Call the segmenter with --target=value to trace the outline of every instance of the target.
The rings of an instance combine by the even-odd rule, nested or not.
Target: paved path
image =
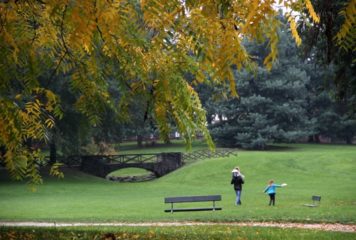
[[[176,226],[238,226],[261,227],[293,228],[305,229],[320,230],[325,231],[348,232],[356,233],[356,225],[338,224],[333,224],[323,223],[319,224],[297,223],[288,223],[266,222],[224,222],[220,223],[208,222],[155,222],[133,223],[117,222],[103,223],[95,222],[91,223],[81,222],[19,222],[8,222],[0,221],[0,226],[17,227],[61,227],[84,226],[109,226],[118,227],[122,226],[135,227],[153,227]]]

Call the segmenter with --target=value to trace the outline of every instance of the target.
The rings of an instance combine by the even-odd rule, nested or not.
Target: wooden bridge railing
[[[155,162],[159,161],[159,155],[157,154],[126,154],[122,155],[114,155],[102,156],[103,159],[106,159],[108,164],[120,164],[132,162],[138,163],[151,162]]]
[[[237,155],[237,151],[234,149],[222,148],[218,148],[220,149],[215,149],[215,152],[214,152],[207,150],[200,150],[188,153],[183,153],[183,161],[192,161],[209,158],[227,157],[231,155]]]

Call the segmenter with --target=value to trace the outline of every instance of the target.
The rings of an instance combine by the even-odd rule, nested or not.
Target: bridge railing
[[[132,162],[138,163],[151,162],[155,162],[159,161],[159,155],[157,154],[125,154],[123,155],[110,155],[100,156],[106,163],[111,164],[120,164]]]
[[[79,155],[75,155],[64,157],[59,157],[58,155],[56,160],[69,166],[80,166],[83,161],[94,158],[100,162],[104,164],[113,164],[136,163],[153,163],[161,161],[164,158],[177,158],[176,155],[181,153],[153,153],[149,154],[131,154],[109,155],[82,155],[84,156]],[[48,161],[49,161],[49,157],[46,157]]]
[[[235,149],[223,148],[218,148],[213,152],[212,152],[208,150],[199,150],[183,154],[183,158],[184,162],[190,162],[195,161],[201,159],[214,158],[223,157],[227,157],[231,155],[237,156],[237,152]]]

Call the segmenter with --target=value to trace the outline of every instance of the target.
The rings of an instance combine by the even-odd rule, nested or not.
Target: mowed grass
[[[341,145],[297,145],[279,145],[275,150],[265,151],[240,151],[237,156],[222,158],[201,160],[183,167],[161,178],[149,182],[133,183],[124,183],[112,182],[92,176],[70,169],[65,169],[65,178],[59,180],[52,177],[46,177],[44,184],[38,187],[37,192],[30,192],[24,183],[8,181],[3,172],[0,182],[0,220],[18,221],[23,220],[48,221],[82,221],[89,222],[96,221],[111,222],[115,221],[134,222],[177,221],[190,220],[223,222],[244,221],[332,222],[351,223],[356,223],[356,147]],[[209,212],[201,212],[165,213],[164,209],[171,207],[164,204],[164,196],[204,195],[208,194],[222,194],[222,201],[216,205],[223,207],[223,211]],[[242,196],[242,206],[234,206],[235,195],[230,183],[231,171],[234,166],[239,166],[246,178]],[[271,177],[278,183],[286,182],[289,186],[277,189],[276,207],[268,207],[268,197],[262,192]],[[311,195],[321,195],[321,205],[316,208],[303,207],[303,203],[311,203]],[[180,206],[209,206],[211,203],[198,203],[196,204],[185,204]]]
[[[328,240],[343,239],[341,240],[355,239],[355,233],[317,231],[317,230],[294,229],[272,228],[250,227],[216,226],[184,226],[180,227],[99,227],[86,227],[46,228],[0,228],[0,239],[25,240],[42,239],[46,240],[48,239],[65,240],[69,239],[82,240],[87,240],[108,239],[109,234],[116,237],[116,239],[165,240],[183,239],[196,240],[206,239],[213,240],[228,240],[232,239],[243,240],[285,240],[283,239],[294,240],[306,239],[314,240]]]
[[[145,176],[150,174],[151,172],[147,170],[138,168],[123,168],[125,169],[120,169],[109,174],[109,176],[119,177],[136,176]]]

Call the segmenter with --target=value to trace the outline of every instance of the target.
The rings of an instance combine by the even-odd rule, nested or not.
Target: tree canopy
[[[352,106],[351,114],[355,114],[356,110],[356,79],[355,57],[356,41],[355,23],[356,7],[356,1],[340,0],[311,0],[315,9],[319,13],[320,19],[319,24],[312,25],[304,23],[300,23],[299,27],[302,31],[301,35],[303,40],[303,46],[305,58],[313,59],[326,66],[333,64],[334,66],[335,76],[325,83],[335,88],[335,96],[339,102],[343,102]]]
[[[340,102],[334,97],[336,93],[331,90],[331,82],[328,87],[324,84],[334,78],[335,68],[333,64],[326,66],[316,57],[311,57],[305,60],[303,48],[297,48],[285,28],[282,24],[279,34],[280,41],[278,45],[279,56],[271,71],[267,71],[261,64],[255,72],[240,71],[235,73],[236,84],[239,88],[239,99],[218,99],[216,96],[221,89],[205,86],[198,89],[202,103],[208,114],[209,128],[215,143],[222,146],[258,149],[263,149],[273,142],[292,142],[309,139],[309,141],[320,142],[321,137],[327,137],[332,141],[345,141],[351,145],[356,129],[356,119],[354,114],[350,113],[351,106],[345,102]],[[263,59],[266,53],[266,44],[245,44],[250,52],[259,59]]]
[[[309,0],[245,0],[241,1],[229,0],[152,0],[148,1],[128,0],[66,0],[60,1],[52,0],[22,1],[0,0],[0,6],[0,143],[3,149],[2,159],[6,167],[15,179],[28,177],[34,182],[40,182],[37,165],[40,158],[37,150],[33,148],[33,143],[47,141],[57,119],[62,118],[61,97],[53,86],[59,81],[65,81],[77,110],[86,116],[92,125],[100,125],[101,119],[100,113],[109,107],[122,117],[129,117],[128,110],[130,103],[138,96],[145,101],[146,112],[156,123],[162,138],[167,138],[170,128],[170,124],[173,120],[185,140],[189,144],[197,131],[202,132],[208,143],[213,146],[206,124],[206,117],[195,89],[196,84],[205,82],[229,86],[230,95],[237,96],[232,67],[239,69],[246,68],[251,69],[255,66],[253,58],[242,43],[244,39],[251,41],[268,42],[270,50],[263,61],[269,70],[277,57],[278,29],[281,22],[277,17],[280,7],[284,9],[293,36],[298,45],[301,41],[296,26],[297,18],[310,22],[309,17],[316,23],[320,20]],[[115,97],[109,90],[110,84],[114,84],[120,95]],[[343,28],[347,38],[350,28]],[[348,18],[353,25],[354,18]],[[188,74],[194,78],[185,78]]]

